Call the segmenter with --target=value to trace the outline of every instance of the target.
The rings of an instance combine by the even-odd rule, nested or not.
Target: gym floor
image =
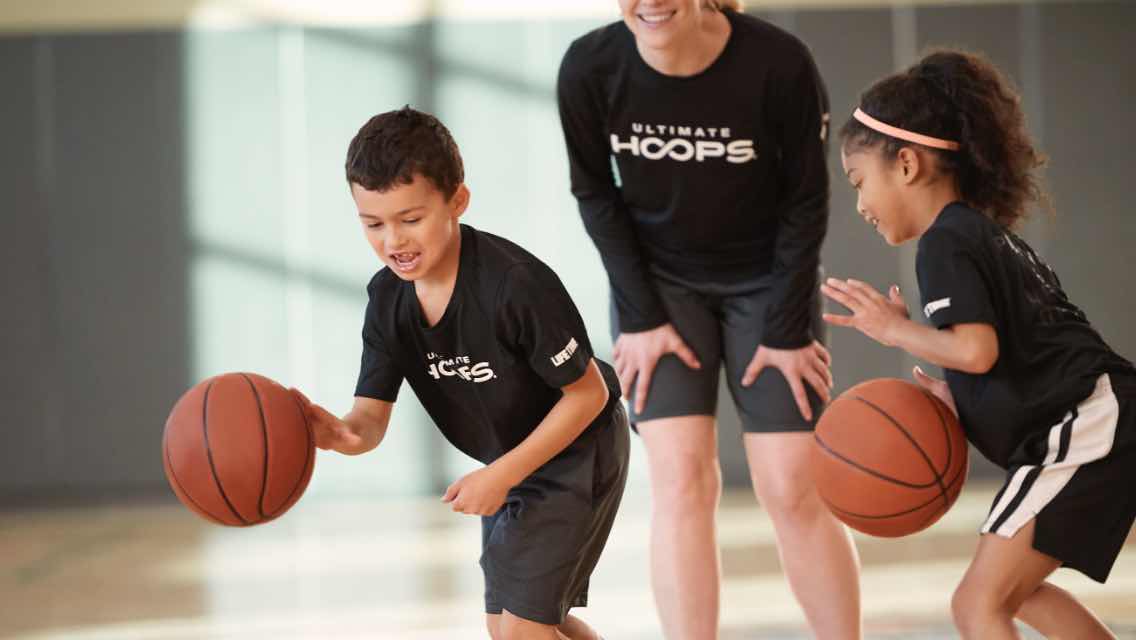
[[[230,529],[207,524],[177,504],[15,511],[0,514],[0,637],[42,640],[97,640],[361,639],[434,640],[482,637],[481,577],[478,565],[479,528],[476,518],[458,516],[430,498],[410,501],[301,502],[277,522],[249,529]],[[975,531],[987,511],[996,486],[971,483],[950,513],[924,533],[898,540],[856,537],[863,564],[863,602],[867,638],[957,638],[950,624],[949,600],[976,544]],[[733,492],[724,497],[719,523],[723,563],[722,640],[808,638],[802,617],[780,573],[770,522],[747,492]],[[660,638],[647,576],[648,497],[643,486],[630,485],[617,524],[591,584],[591,606],[576,612],[609,638],[643,640]],[[1120,638],[1136,638],[1136,536],[1132,536],[1107,585],[1099,585],[1072,571],[1059,570],[1053,581],[1073,592],[1114,627]]]

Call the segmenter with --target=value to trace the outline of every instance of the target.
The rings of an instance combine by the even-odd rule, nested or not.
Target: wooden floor
[[[206,524],[178,505],[0,512],[0,637],[45,640],[185,640],[271,638],[442,640],[482,637],[481,576],[478,566],[479,528],[476,519],[454,515],[433,499],[396,502],[302,502],[278,522],[249,529],[228,529]],[[971,486],[944,520],[920,535],[898,540],[857,538],[862,559],[866,630],[869,638],[954,638],[949,622],[948,601],[976,543],[975,531],[988,508],[994,487]],[[719,521],[724,568],[722,638],[806,638],[803,620],[780,574],[770,523],[746,492],[726,496]],[[591,586],[592,605],[579,613],[610,639],[660,639],[647,578],[646,553],[648,503],[644,488],[632,486]],[[1071,571],[1059,571],[1054,581],[1075,593],[1110,623],[1122,638],[1136,638],[1136,541],[1132,537],[1107,586],[1098,585]]]

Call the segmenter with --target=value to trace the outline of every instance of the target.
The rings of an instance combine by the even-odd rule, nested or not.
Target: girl
[[[854,327],[885,345],[897,347],[944,368],[947,381],[933,380],[916,367],[916,380],[956,409],[970,441],[988,458],[1008,472],[983,526],[976,553],[952,600],[953,619],[964,638],[1016,638],[1015,616],[1051,638],[1112,638],[1107,628],[1073,596],[1045,581],[1059,565],[1076,569],[1103,583],[1133,524],[1136,504],[1136,368],[1111,350],[1064,292],[1055,273],[1011,230],[1041,193],[1032,172],[1043,163],[1026,130],[1018,96],[990,63],[963,52],[941,51],[871,87],[841,132],[843,167],[858,196],[857,210],[891,246],[918,239],[917,272],[927,326],[910,320],[901,293],[894,285],[886,297],[861,281],[830,279],[821,287],[824,294],[848,308],[852,315],[824,315],[831,324]]]
[[[721,490],[714,419],[722,366],[742,422],[746,454],[755,491],[775,526],[783,568],[816,636],[824,638],[859,638],[858,560],[849,534],[819,501],[808,470],[814,420],[832,385],[817,286],[820,250],[828,218],[828,181],[826,161],[827,97],[810,53],[798,39],[768,23],[739,12],[737,2],[701,0],[619,0],[623,19],[582,36],[567,50],[560,69],[558,99],[570,164],[572,185],[586,229],[599,250],[612,287],[614,362],[647,452],[653,501],[650,553],[654,596],[666,638],[702,640],[717,638],[720,565],[716,544],[715,513]]]

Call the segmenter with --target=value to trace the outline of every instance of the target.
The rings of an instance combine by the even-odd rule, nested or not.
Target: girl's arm
[[[885,297],[871,286],[860,281],[829,278],[822,287],[822,293],[851,310],[852,315],[825,314],[824,319],[833,325],[853,327],[884,345],[898,347],[917,357],[942,367],[972,374],[983,374],[989,372],[999,358],[999,347],[997,333],[992,325],[985,323],[964,323],[938,329],[910,321],[905,303],[897,287],[892,287],[889,297]]]

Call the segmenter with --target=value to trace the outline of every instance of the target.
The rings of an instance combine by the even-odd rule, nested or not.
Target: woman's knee
[[[746,434],[745,443],[750,474],[756,496],[764,508],[775,521],[788,523],[812,520],[820,516],[827,516],[828,512],[816,491],[811,471],[811,452],[814,445],[810,434]]]
[[[714,420],[707,416],[687,416],[659,420],[639,424],[647,448],[653,497],[656,509],[713,512],[717,507],[722,491],[721,469],[718,461]]]
[[[828,514],[827,510],[817,493],[810,475],[790,473],[782,475],[752,473],[752,479],[756,494],[763,507],[775,521],[795,522],[811,520],[818,516]]]
[[[719,463],[716,456],[707,459],[700,456],[677,454],[668,457],[653,474],[652,485],[655,503],[660,508],[681,510],[687,512],[713,511],[717,508],[722,492],[722,478]]]

